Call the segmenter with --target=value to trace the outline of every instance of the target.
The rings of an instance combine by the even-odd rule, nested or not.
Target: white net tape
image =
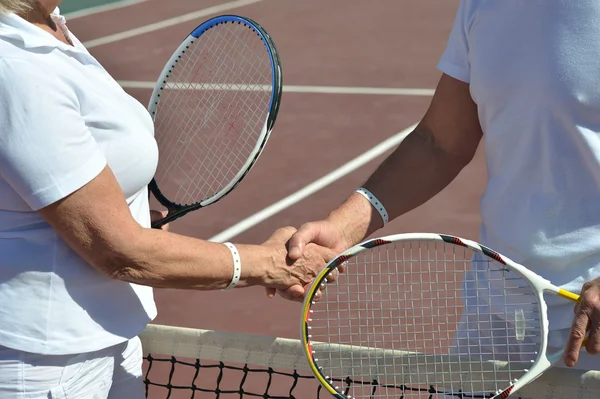
[[[305,358],[300,340],[157,325],[149,325],[141,335],[145,356],[150,355],[146,368],[158,358],[167,359],[168,367],[157,368],[153,365],[147,375],[147,384],[156,389],[147,396],[151,398],[181,397],[220,398],[260,397],[269,398],[296,398],[300,399],[327,398],[332,397],[323,390],[317,392],[317,380],[299,381],[299,376],[310,376],[310,368]],[[600,371],[585,371],[561,368],[553,368],[511,397],[533,399],[600,399]],[[249,393],[240,381],[226,381],[234,376],[224,364],[248,365],[238,371],[247,381],[254,370],[269,374],[269,381],[265,388],[261,387],[257,393]],[[195,378],[193,382],[176,382],[178,370],[175,366],[180,364],[187,361],[187,367],[193,369],[185,378]],[[203,382],[197,380],[209,377],[220,380],[219,384],[213,384],[213,388],[199,389],[192,389],[192,385],[200,387]],[[444,397],[426,392],[406,394],[406,398],[433,398]],[[202,373],[203,366],[219,364],[218,373]],[[362,349],[348,347],[343,350],[359,354]],[[502,364],[489,365],[499,372],[504,368]],[[395,353],[394,356],[407,356],[406,353]],[[264,391],[271,388],[278,392],[274,393]],[[259,383],[249,382],[250,386],[255,387]],[[202,359],[198,363],[191,359]],[[281,377],[279,382],[275,377]],[[396,397],[403,397],[399,393]]]

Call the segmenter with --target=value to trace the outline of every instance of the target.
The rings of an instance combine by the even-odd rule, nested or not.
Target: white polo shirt
[[[478,113],[484,136],[488,181],[481,203],[481,242],[566,289],[579,294],[582,283],[600,277],[600,3],[596,0],[560,1],[556,0],[462,0],[460,4],[447,46],[439,64],[439,70],[470,85],[471,94],[478,107]],[[557,297],[548,296],[552,347],[564,347],[573,318],[573,303]],[[591,357],[583,350],[579,368],[600,368],[600,357]]]
[[[75,47],[64,44],[48,33],[11,13],[0,18],[0,345],[20,350],[43,354],[69,354],[93,351],[122,342],[139,334],[157,314],[151,288],[110,279],[83,261],[35,211],[70,194],[92,180],[108,163],[124,193],[134,218],[144,227],[150,227],[147,186],[155,172],[158,156],[151,117],[144,106],[126,93],[71,33]],[[52,19],[65,30],[64,19],[56,11]]]

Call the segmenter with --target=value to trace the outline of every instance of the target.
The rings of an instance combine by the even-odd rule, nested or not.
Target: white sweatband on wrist
[[[239,282],[241,275],[241,261],[239,253],[236,247],[232,244],[228,242],[224,242],[224,246],[225,244],[232,254],[234,270],[232,279],[228,287],[223,289],[223,291],[228,290],[232,288]]]
[[[380,214],[384,225],[388,223],[389,217],[386,209],[380,201],[368,190],[362,187],[355,191],[365,197]]]

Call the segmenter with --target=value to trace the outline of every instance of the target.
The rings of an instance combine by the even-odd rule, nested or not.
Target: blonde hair
[[[23,13],[31,9],[35,5],[36,1],[34,0],[0,0],[0,15],[1,15],[13,12],[18,14],[19,13]]]

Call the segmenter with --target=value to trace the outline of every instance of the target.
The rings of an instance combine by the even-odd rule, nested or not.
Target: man
[[[359,242],[383,226],[387,214],[390,220],[412,210],[430,199],[447,186],[472,159],[483,136],[488,174],[487,186],[481,201],[481,223],[479,241],[520,263],[565,289],[582,294],[582,301],[574,307],[563,299],[549,303],[550,344],[555,350],[566,345],[564,365],[584,369],[600,368],[600,357],[590,356],[600,353],[600,26],[600,3],[596,0],[462,0],[444,53],[438,66],[443,73],[428,110],[416,128],[365,182],[366,195],[355,192],[325,219],[303,225],[290,241],[290,258],[298,257],[308,243],[313,242],[330,248],[338,253]],[[590,335],[584,349],[579,351],[587,331]]]

